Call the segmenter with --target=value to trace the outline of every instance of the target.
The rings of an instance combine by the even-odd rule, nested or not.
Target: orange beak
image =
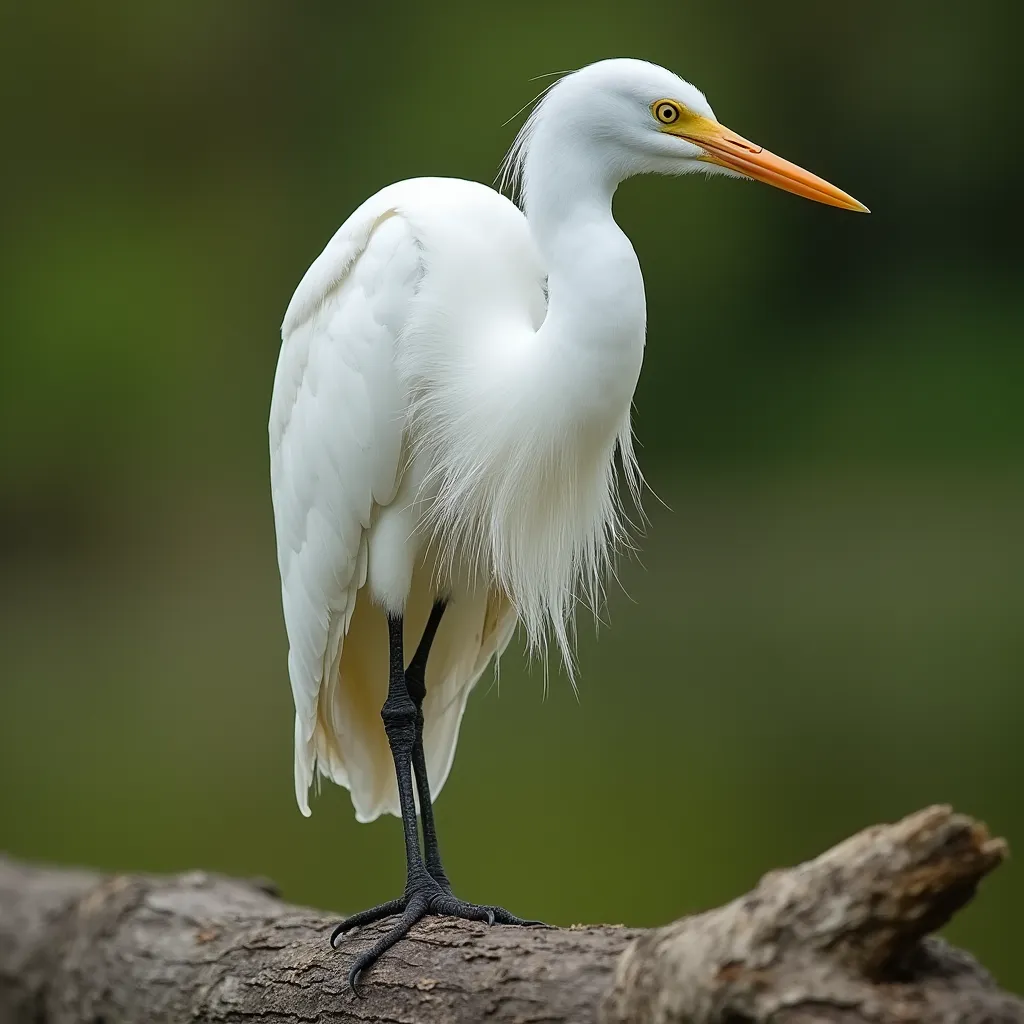
[[[714,121],[700,116],[681,120],[677,125],[667,126],[663,130],[701,147],[706,153],[701,159],[727,168],[747,177],[824,204],[859,212],[870,212],[867,207],[829,182],[749,141]]]

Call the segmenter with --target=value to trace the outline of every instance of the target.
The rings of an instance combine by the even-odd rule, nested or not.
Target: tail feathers
[[[315,773],[349,789],[357,820],[370,823],[383,813],[401,816],[393,762],[379,716],[376,727],[384,737],[384,743],[353,744],[344,749],[340,734],[318,723],[310,743],[296,746],[295,772],[297,797],[302,814],[310,815],[308,793]],[[453,763],[461,721],[471,687],[466,684],[449,707],[438,713],[425,709],[424,746],[433,800],[440,793]]]
[[[308,742],[302,742],[300,723],[296,722],[295,772],[296,794],[301,813],[309,815],[308,790],[317,774],[349,789],[357,820],[368,823],[384,813],[401,815],[392,757],[379,711],[387,695],[388,657],[384,614],[361,595],[336,673],[328,686],[322,688],[315,728]],[[424,748],[432,800],[438,796],[451,770],[468,695],[496,653],[501,654],[515,628],[515,614],[504,596],[491,594],[486,597],[455,602],[441,625],[428,663],[427,696],[424,702]],[[412,634],[423,627],[416,615],[410,627]]]

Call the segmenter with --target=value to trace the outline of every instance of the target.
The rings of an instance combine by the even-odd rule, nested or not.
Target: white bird
[[[295,786],[299,807],[308,816],[308,791],[316,774],[348,788],[360,822],[389,812],[403,817],[408,879],[403,897],[347,919],[334,934],[398,913],[399,924],[354,962],[349,983],[423,916],[432,913],[522,924],[505,910],[457,901],[441,866],[431,806],[448,776],[469,692],[521,623],[530,647],[542,649],[551,635],[571,672],[572,616],[578,601],[594,606],[624,523],[616,491],[616,453],[637,501],[640,479],[631,439],[630,408],[645,348],[645,289],[636,253],[612,216],[616,185],[633,174],[709,172],[758,179],[822,203],[865,212],[865,207],[835,187],[722,127],[701,91],[658,65],[613,58],[560,78],[533,110],[505,160],[506,177],[519,183],[523,209],[483,183],[424,177],[387,186],[354,211],[306,272],[285,314],[269,424],[272,490],[295,719]],[[417,808],[423,825],[424,853],[419,852]]]

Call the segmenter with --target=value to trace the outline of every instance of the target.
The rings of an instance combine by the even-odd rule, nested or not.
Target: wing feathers
[[[418,279],[419,253],[408,227],[401,219],[358,212],[334,237],[304,277],[286,314],[270,419],[271,471],[285,621],[290,644],[289,673],[296,710],[296,788],[300,807],[308,814],[307,793],[318,751],[316,728],[338,724],[324,721],[321,704],[331,705],[344,635],[352,619],[358,590],[367,576],[366,533],[376,504],[390,500],[398,483],[404,419],[402,396],[394,366],[394,345]],[[320,767],[341,781],[348,777],[341,759],[324,747],[328,763]]]

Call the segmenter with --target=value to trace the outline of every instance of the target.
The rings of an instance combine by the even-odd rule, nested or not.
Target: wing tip
[[[296,713],[295,722],[294,776],[296,802],[303,817],[311,817],[311,812],[308,796],[312,780],[315,762],[315,750],[312,738],[305,740],[303,736],[302,721],[300,716]]]

